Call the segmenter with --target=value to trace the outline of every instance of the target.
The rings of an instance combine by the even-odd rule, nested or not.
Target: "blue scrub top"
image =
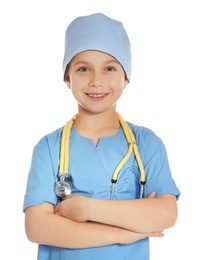
[[[73,193],[80,194],[89,197],[104,199],[109,199],[110,195],[111,181],[114,170],[127,151],[128,147],[122,128],[113,136],[102,137],[96,147],[92,139],[86,138],[77,133],[73,126],[71,131],[70,140],[69,163],[69,173],[73,186]],[[63,127],[43,137],[34,148],[24,201],[23,212],[27,207],[49,202],[55,205],[59,203],[59,199],[54,192],[54,187],[58,179],[59,160],[61,136]],[[146,179],[143,197],[147,197],[150,192],[155,191],[157,196],[168,193],[174,194],[178,198],[180,194],[175,182],[172,178],[165,147],[161,139],[154,134],[150,129],[132,124],[128,123],[134,134],[138,145],[140,155],[145,169]],[[72,259],[83,260],[87,259],[94,260],[129,260],[149,260],[149,239],[147,238],[131,244],[125,245],[116,244],[102,247],[79,249],[70,249],[39,245],[38,254],[38,260],[59,260]],[[121,170],[119,176],[115,189],[114,199],[134,199],[139,198],[140,191],[139,180],[139,172],[137,163],[133,153]]]

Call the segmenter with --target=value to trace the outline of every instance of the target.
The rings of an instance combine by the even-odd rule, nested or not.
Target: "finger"
[[[154,191],[153,191],[146,197],[149,198],[154,198],[156,196],[156,192]]]
[[[69,196],[66,196],[62,199],[64,200],[68,199],[74,196],[70,195],[67,195]]]
[[[160,232],[152,232],[154,233],[150,233],[149,232],[148,237],[164,237],[164,233]]]
[[[58,212],[59,210],[59,205],[58,207],[59,204],[55,206],[54,209],[54,213]]]

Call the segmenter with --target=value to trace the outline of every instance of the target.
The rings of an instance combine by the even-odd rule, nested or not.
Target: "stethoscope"
[[[71,194],[72,190],[72,184],[68,178],[69,150],[69,146],[70,134],[72,126],[77,117],[77,113],[64,127],[62,134],[60,150],[60,157],[59,176],[59,180],[55,186],[55,192],[58,197],[63,198]],[[128,143],[128,150],[127,152],[114,171],[111,181],[111,191],[110,199],[113,200],[114,194],[115,186],[117,182],[119,173],[121,169],[131,155],[133,151],[138,164],[140,175],[140,181],[139,179],[140,187],[140,198],[144,197],[143,196],[143,188],[146,181],[145,178],[145,173],[141,158],[139,154],[138,149],[134,135],[128,124],[122,118],[118,112],[117,114],[118,118]]]

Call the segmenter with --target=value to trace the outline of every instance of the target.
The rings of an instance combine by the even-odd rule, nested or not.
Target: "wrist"
[[[96,215],[99,210],[99,208],[96,204],[98,203],[96,203],[98,199],[94,198],[88,198],[87,205],[87,217],[88,221],[99,222],[96,218]]]
[[[93,221],[92,218],[92,212],[91,214],[92,210],[93,198],[88,198],[87,201],[86,205],[87,207],[87,221]]]

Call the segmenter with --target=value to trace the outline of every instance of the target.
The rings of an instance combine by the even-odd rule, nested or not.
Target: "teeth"
[[[89,96],[94,97],[101,97],[106,95],[104,94],[89,94]]]

